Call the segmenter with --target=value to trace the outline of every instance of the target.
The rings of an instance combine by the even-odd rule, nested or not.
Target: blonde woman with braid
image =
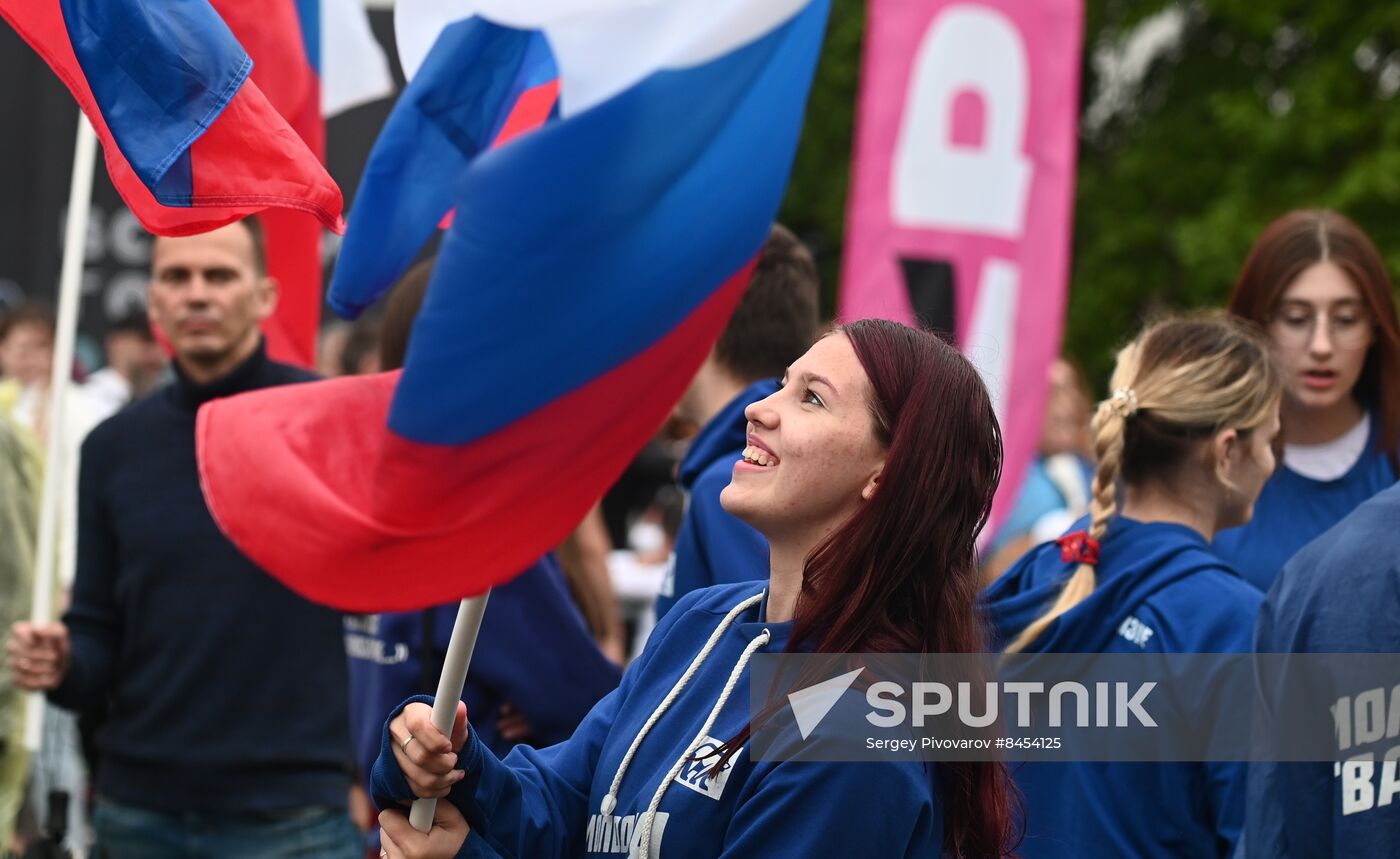
[[[1266,343],[1248,325],[1213,316],[1170,319],[1150,326],[1119,355],[1109,398],[1101,403],[1092,422],[1097,462],[1090,513],[1057,541],[1033,549],[986,591],[986,604],[997,644],[1008,653],[1248,652],[1262,594],[1209,551],[1215,532],[1248,522],[1255,499],[1275,466],[1271,446],[1279,430],[1280,377],[1270,360]],[[1014,776],[1025,797],[1026,835],[1019,854],[1027,859],[1099,856],[1168,857],[1228,856],[1243,824],[1245,765],[1230,763],[1088,763],[1024,764]]]

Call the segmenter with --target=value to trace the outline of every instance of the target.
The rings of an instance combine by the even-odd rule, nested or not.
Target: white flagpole
[[[58,291],[56,334],[49,394],[46,455],[41,494],[31,621],[45,624],[53,619],[53,598],[59,510],[63,495],[64,460],[67,453],[66,405],[71,381],[73,357],[97,147],[96,133],[80,110],[76,140]],[[25,745],[31,752],[40,748],[44,701],[43,694],[38,692],[29,694],[26,704]]]
[[[432,723],[445,735],[450,738],[456,711],[456,706],[461,697],[468,669],[490,592],[461,601],[440,677],[432,711]],[[410,810],[410,824],[421,833],[431,829],[437,799],[415,799]]]

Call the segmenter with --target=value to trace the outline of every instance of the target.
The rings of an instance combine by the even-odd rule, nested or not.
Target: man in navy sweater
[[[176,380],[98,426],[83,445],[79,481],[78,567],[70,607],[62,623],[14,625],[9,648],[18,683],[46,691],[56,705],[81,710],[106,704],[109,712],[98,736],[97,804],[94,817],[98,854],[109,859],[185,857],[357,857],[359,838],[346,812],[351,754],[346,709],[347,683],[340,617],[303,599],[258,569],[219,531],[201,495],[195,453],[195,418],[200,404],[218,397],[315,378],[307,372],[268,360],[258,326],[275,308],[277,285],[266,276],[260,230],[246,220],[202,235],[154,240],[149,300],[152,317],[174,345]]]
[[[820,280],[811,252],[785,226],[774,224],[749,285],[725,329],[675,409],[677,417],[701,426],[679,466],[678,481],[688,495],[688,504],[656,606],[658,621],[686,593],[711,585],[766,579],[769,574],[768,544],[759,533],[721,508],[718,495],[730,481],[732,469],[747,444],[746,406],[774,393],[786,368],[811,346],[818,328]]]

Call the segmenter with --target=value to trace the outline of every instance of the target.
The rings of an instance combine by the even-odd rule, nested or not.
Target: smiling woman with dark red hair
[[[971,363],[935,335],[886,321],[863,320],[827,335],[790,367],[779,391],[748,407],[749,444],[721,498],[724,508],[765,534],[771,549],[769,580],[693,591],[666,615],[616,691],[599,703],[570,740],[542,751],[521,747],[500,761],[466,730],[462,709],[451,740],[431,727],[429,706],[420,699],[391,716],[375,771],[376,798],[383,808],[414,797],[448,797],[432,835],[416,833],[397,809],[381,815],[388,856],[471,853],[478,838],[502,855],[770,856],[1002,857],[1014,842],[1011,789],[1000,763],[893,761],[870,763],[753,760],[749,753],[748,663],[756,653],[781,651],[977,653],[986,649],[986,633],[977,610],[976,538],[988,515],[1001,468],[1001,438],[987,392]]]
[[[1265,228],[1247,257],[1230,300],[1229,311],[1266,329],[1286,381],[1282,410],[1283,462],[1258,499],[1253,520],[1248,525],[1220,534],[1214,548],[1256,586],[1267,591],[1288,559],[1374,494],[1394,484],[1400,469],[1400,331],[1392,285],[1381,255],[1366,233],[1344,216],[1328,210],[1296,210],[1281,217]]]

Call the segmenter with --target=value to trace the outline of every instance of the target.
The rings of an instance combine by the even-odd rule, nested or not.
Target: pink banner
[[[1006,463],[988,536],[1009,510],[1038,445],[1050,363],[1058,356],[1066,301],[1076,155],[1082,0],[870,0],[840,306],[843,319],[876,316],[948,330],[981,371],[991,391],[1005,439]]]

